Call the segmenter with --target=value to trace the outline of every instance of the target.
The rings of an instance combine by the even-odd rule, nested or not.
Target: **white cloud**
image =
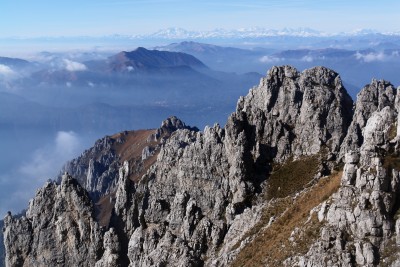
[[[314,60],[312,56],[305,56],[301,58],[301,61],[306,62],[313,62],[313,60]]]
[[[382,52],[376,53],[372,52],[367,54],[362,54],[359,52],[358,51],[355,55],[356,59],[357,59],[361,61],[368,62],[380,61],[384,61],[387,59],[384,53]]]
[[[6,66],[7,65],[0,64],[0,75],[8,76],[12,75],[16,74],[15,73],[10,67]]]
[[[43,186],[48,179],[54,179],[64,164],[78,155],[85,148],[84,139],[73,132],[59,131],[49,143],[49,144],[35,151],[22,163],[14,170],[7,173],[0,173],[0,218],[3,218],[7,211],[11,210],[14,214],[19,211],[28,206],[29,199],[33,197],[37,189]]]
[[[14,71],[8,66],[1,64],[0,65],[0,78],[4,78],[8,79],[11,78],[15,78],[17,75],[18,74]]]
[[[77,62],[66,59],[63,60],[63,61],[65,65],[65,69],[72,72],[77,71],[83,71],[87,70],[87,68],[84,64]]]
[[[43,181],[43,179],[47,179],[53,177],[57,174],[56,172],[61,169],[62,165],[68,160],[74,157],[79,151],[81,147],[80,141],[77,135],[73,132],[67,132],[61,131],[57,133],[57,134],[51,146],[46,147],[36,150],[33,154],[30,161],[22,165],[19,170],[23,174],[28,176],[32,176],[36,179]]]
[[[271,56],[264,56],[260,58],[259,61],[263,63],[275,63],[280,62],[284,59],[280,58],[279,58]]]

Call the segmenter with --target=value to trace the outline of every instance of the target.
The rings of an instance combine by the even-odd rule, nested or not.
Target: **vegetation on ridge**
[[[284,211],[280,214],[276,214],[276,219],[270,226],[265,228],[270,221],[271,216],[270,209],[264,211],[264,215],[260,221],[254,228],[259,230],[251,234],[257,234],[254,240],[246,245],[239,253],[237,257],[231,266],[249,266],[253,267],[258,266],[282,266],[282,261],[292,256],[299,255],[304,255],[315,240],[319,237],[320,223],[315,212],[310,214],[313,208],[317,206],[332,195],[340,187],[340,183],[342,172],[336,172],[329,176],[321,179],[315,185],[308,189],[303,191],[300,195],[293,199],[289,196],[276,202],[278,206],[277,210]],[[301,232],[296,230],[301,228]]]
[[[268,177],[268,182],[266,194],[266,198],[269,200],[273,198],[283,198],[300,191],[305,188],[308,183],[312,181],[318,170],[319,164],[318,155],[314,155],[312,156],[306,156],[294,161],[289,159],[284,165],[276,164],[273,166],[273,170],[269,178]]]

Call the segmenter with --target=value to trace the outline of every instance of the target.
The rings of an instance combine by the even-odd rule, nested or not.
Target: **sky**
[[[179,27],[189,30],[210,30],[218,28],[231,29],[254,27],[261,27],[272,29],[307,27],[330,33],[347,32],[359,29],[373,29],[384,32],[400,30],[400,22],[399,17],[400,1],[396,0],[291,0],[258,0],[254,1],[236,0],[225,1],[219,0],[210,1],[174,0],[61,0],[0,0],[0,7],[1,13],[0,20],[0,38],[15,37],[72,36],[98,36],[116,34],[142,34],[155,32],[160,29]]]

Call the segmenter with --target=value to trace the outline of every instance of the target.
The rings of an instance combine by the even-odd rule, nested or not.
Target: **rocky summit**
[[[230,115],[224,128],[216,124],[201,131],[186,125],[176,117],[167,118],[159,129],[124,132],[103,138],[79,157],[66,164],[57,182],[48,182],[31,201],[25,217],[17,218],[8,213],[4,220],[4,240],[7,266],[255,266],[400,266],[400,173],[398,116],[400,101],[396,88],[388,82],[374,80],[360,91],[355,104],[346,92],[338,73],[323,67],[317,67],[300,72],[289,65],[271,68],[258,86],[250,89],[248,95],[239,99],[235,113]]]

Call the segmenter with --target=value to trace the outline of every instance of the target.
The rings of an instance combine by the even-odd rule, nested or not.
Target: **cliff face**
[[[5,266],[5,250],[3,237],[3,233],[1,230],[0,235],[0,265],[1,267]],[[0,220],[0,228],[3,229],[4,224],[3,220]]]
[[[38,191],[34,199],[30,201],[26,216],[19,219],[13,218],[10,213],[4,218],[5,227],[4,236],[6,251],[6,266],[55,266],[59,265],[68,266],[93,266],[102,254],[103,250],[102,242],[103,238],[102,232],[98,224],[94,219],[94,211],[93,206],[86,191],[70,175],[64,175],[60,185],[53,183],[48,183]]]
[[[26,217],[17,220],[10,215],[5,218],[5,241],[8,266],[42,266],[59,262],[70,266],[207,266],[284,264],[288,266],[369,265],[390,261],[387,250],[389,244],[397,254],[396,240],[398,229],[397,217],[400,163],[397,159],[397,90],[386,82],[374,81],[360,92],[353,114],[353,103],[345,90],[337,73],[322,67],[312,68],[301,73],[289,66],[272,68],[258,86],[250,90],[247,96],[239,99],[236,111],[229,117],[225,128],[215,125],[201,132],[186,126],[176,118],[170,118],[157,130],[146,132],[128,132],[105,138],[65,167],[82,186],[66,175],[60,185],[47,184],[30,204]],[[107,223],[102,223],[100,217],[95,215],[92,201],[107,202],[109,207]],[[293,248],[283,253],[268,248],[261,254],[253,254],[263,250],[262,244],[270,245],[273,239],[282,240]],[[105,205],[98,204],[96,215],[104,213]],[[300,238],[308,233],[312,233],[313,238]],[[84,189],[89,192],[92,202]]]
[[[111,136],[107,136],[97,141],[93,147],[83,152],[79,157],[68,162],[63,168],[58,178],[60,183],[62,174],[67,172],[76,179],[89,193],[92,199],[97,202],[100,198],[115,192],[117,184],[119,169],[126,159],[130,165],[130,173],[133,180],[139,179],[143,173],[147,171],[148,167],[153,164],[155,160],[161,145],[172,133],[178,129],[191,129],[196,131],[198,128],[190,128],[174,116],[164,121],[159,129],[131,131],[126,131]]]
[[[295,258],[293,262],[300,262],[305,266],[322,266],[327,263],[330,265],[339,264],[343,266],[374,266],[378,264],[385,266],[396,266],[400,264],[399,258],[400,222],[398,214],[400,205],[399,142],[398,127],[399,97],[396,89],[387,82],[374,80],[371,85],[367,86],[359,93],[352,124],[346,138],[348,142],[343,145],[343,150],[348,151],[345,155],[345,164],[340,189],[328,200],[323,202],[318,208],[318,220],[324,224],[318,242],[312,246],[306,255]]]

